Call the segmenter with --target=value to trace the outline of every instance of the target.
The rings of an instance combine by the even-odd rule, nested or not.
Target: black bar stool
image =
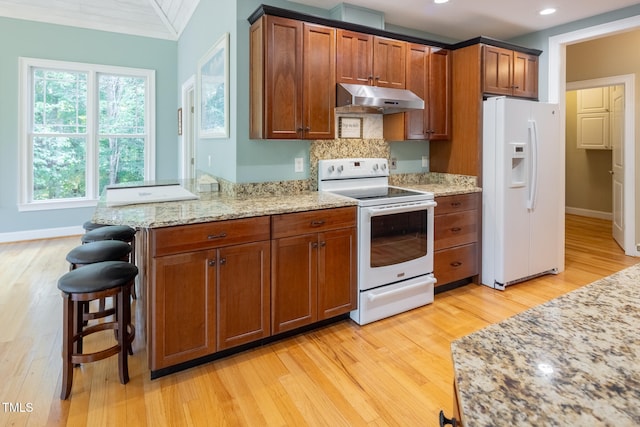
[[[63,375],[60,399],[64,400],[68,398],[71,390],[73,378],[73,365],[97,361],[118,354],[118,361],[120,381],[123,385],[129,381],[128,366],[128,350],[135,336],[135,327],[131,324],[130,293],[131,286],[138,272],[137,267],[128,262],[122,261],[106,261],[88,265],[71,271],[63,275],[58,281],[58,288],[62,291],[63,303],[63,334],[62,343]],[[84,329],[78,325],[78,317],[74,314],[79,312],[78,303],[114,296],[116,300],[116,315],[114,321],[95,324]],[[108,329],[116,331],[117,340],[116,344],[108,348],[92,353],[84,354],[78,349],[78,345],[84,337]]]
[[[105,261],[128,261],[131,253],[131,247],[128,243],[117,240],[106,240],[92,242],[78,246],[70,251],[65,258],[70,264],[69,268],[72,270],[87,265]],[[104,299],[99,300],[99,307],[97,312],[90,312],[89,307],[89,303],[83,302],[79,302],[77,316],[82,316],[82,325],[87,326],[87,321],[105,317],[116,313],[114,308],[106,309]],[[78,351],[82,351],[81,344]]]
[[[98,227],[86,232],[81,238],[82,244],[99,241],[112,240],[116,240],[125,242],[131,245],[130,262],[135,265],[136,264],[135,243],[135,239],[136,229],[125,225],[107,225]],[[132,296],[135,300],[137,296],[134,283],[132,290]]]

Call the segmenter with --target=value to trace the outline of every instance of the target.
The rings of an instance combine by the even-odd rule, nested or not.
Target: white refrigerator
[[[482,184],[483,192],[482,265],[481,284],[503,290],[506,286],[548,273],[556,273],[564,270],[564,169],[561,164],[565,141],[560,134],[560,115],[557,105],[495,96],[484,101],[483,116],[483,163]]]

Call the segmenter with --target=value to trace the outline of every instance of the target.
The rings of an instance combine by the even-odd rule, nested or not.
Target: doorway
[[[179,163],[180,177],[183,179],[192,179],[196,177],[196,173],[195,160],[196,156],[195,139],[195,127],[194,123],[195,113],[195,76],[191,76],[182,86],[182,98],[181,117],[178,119],[181,120],[179,132],[181,135],[180,147],[181,146]]]
[[[555,36],[549,37],[548,92],[548,101],[560,104],[561,115],[565,113],[566,69],[566,49],[567,45],[615,34],[634,29],[640,28],[640,15]],[[626,255],[635,256],[640,256],[640,252],[635,244],[636,238],[636,218],[635,181],[635,147],[634,143],[635,127],[635,106],[631,101],[635,100],[635,80],[631,74],[631,78],[625,81],[625,97],[628,101],[625,110],[624,142],[623,147],[625,159],[631,159],[623,170],[624,184],[622,221],[624,222],[623,248]],[[563,134],[565,131],[565,121],[561,120],[561,125]],[[565,191],[564,185],[560,190],[564,199]],[[561,163],[564,169],[565,159],[563,158]]]
[[[566,145],[566,212],[581,215],[612,220],[612,236],[621,248],[625,249],[625,219],[624,215],[625,197],[625,167],[633,168],[633,164],[627,165],[625,161],[624,141],[625,133],[625,87],[634,76],[626,75],[567,83],[565,103]],[[633,97],[627,101],[633,105]]]

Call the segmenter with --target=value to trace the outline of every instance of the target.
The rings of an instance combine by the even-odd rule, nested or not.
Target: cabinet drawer
[[[272,239],[319,232],[335,229],[352,227],[356,227],[356,207],[350,207],[318,210],[287,214],[275,215],[272,216]]]
[[[477,209],[479,208],[479,193],[471,193],[467,194],[464,194],[448,196],[442,196],[435,199],[437,205],[434,212],[436,216],[442,214]]]
[[[151,252],[154,257],[183,252],[220,247],[236,244],[266,240],[270,240],[270,216],[262,216],[262,217],[212,222],[154,229],[151,232]]]
[[[434,250],[438,250],[450,247],[477,242],[478,230],[477,210],[470,210],[461,212],[434,216]]]
[[[437,280],[436,286],[442,285],[478,274],[478,267],[477,244],[473,243],[471,244],[457,247],[440,251],[434,252],[434,275]]]

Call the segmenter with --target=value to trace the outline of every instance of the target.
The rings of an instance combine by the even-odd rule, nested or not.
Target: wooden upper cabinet
[[[405,68],[405,62],[407,45],[405,42],[356,32],[342,29],[337,29],[336,64],[336,83],[366,84],[384,87],[405,88],[406,83]]]
[[[335,75],[336,53],[336,42],[335,29],[327,27],[304,23],[303,28],[303,85],[303,124],[304,128],[303,135],[304,139],[333,139],[335,133],[334,110],[336,103],[336,79]]]
[[[250,138],[285,139],[334,139],[335,79],[335,29],[290,19],[265,15],[253,24],[250,31],[250,73],[250,134]]]
[[[384,87],[403,89],[406,87],[406,77],[405,72],[406,68],[406,42],[375,36],[374,39],[373,71],[374,85]]]
[[[538,58],[537,56],[494,46],[485,45],[483,48],[483,90],[484,94],[513,96],[527,98],[537,99],[538,95]]]
[[[384,116],[384,134],[386,140],[446,140],[450,138],[451,120],[451,55],[449,50],[417,44],[408,44],[406,59],[406,87],[424,100],[426,109],[394,114]]]
[[[536,99],[538,98],[538,58],[537,56],[515,51],[514,52],[513,75],[513,83],[514,85],[513,96]]]
[[[373,36],[366,34],[340,29],[337,30],[336,57],[336,81],[339,83],[362,84],[371,84],[373,77]]]

